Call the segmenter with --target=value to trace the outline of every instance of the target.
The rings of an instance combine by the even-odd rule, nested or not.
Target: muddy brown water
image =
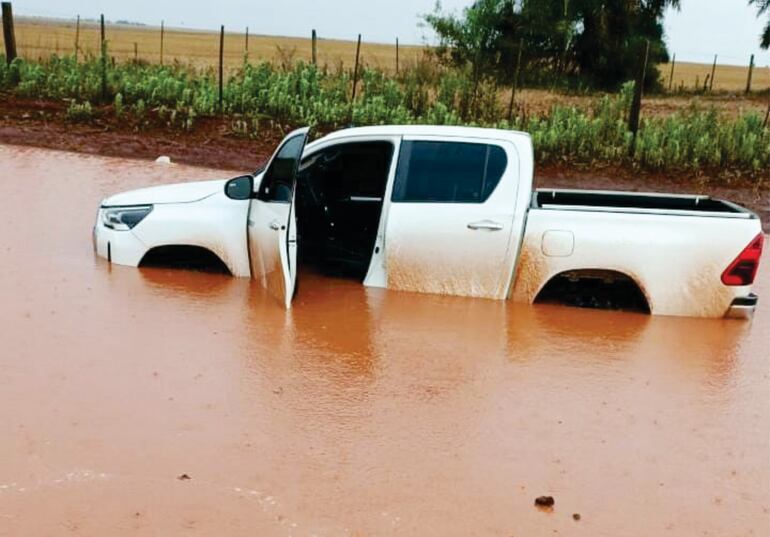
[[[287,313],[252,282],[221,275],[169,269],[137,269],[112,266],[94,257],[89,236],[97,204],[104,195],[143,185],[229,175],[225,172],[6,146],[0,149],[0,535],[387,535],[764,536],[770,534],[770,262],[766,254],[757,289],[763,300],[753,322],[669,318],[372,290],[348,281],[303,274],[296,306]],[[535,497],[554,496],[553,509],[536,508]]]

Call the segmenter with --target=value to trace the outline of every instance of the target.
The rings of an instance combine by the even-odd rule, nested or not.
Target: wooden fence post
[[[317,33],[315,29],[312,29],[311,40],[312,38],[311,60],[313,65],[317,65]]]
[[[162,20],[161,23],[160,44],[160,65],[163,66],[164,56],[164,20]]]
[[[6,58],[7,63],[10,64],[17,56],[16,42],[15,38],[14,25],[11,2],[2,2],[2,19],[4,40],[5,44]]]
[[[668,88],[669,92],[671,91],[673,82],[674,73],[676,62],[676,55],[674,52],[672,59]]]
[[[138,43],[136,42],[134,42],[134,63],[138,63]]]
[[[105,31],[105,26],[104,15],[101,13],[100,20],[100,28],[101,32],[100,36],[101,46],[101,92],[102,102],[107,102],[107,49]]]
[[[246,54],[248,54],[249,48],[249,28],[247,25],[245,35],[245,50]]]
[[[713,91],[714,80],[715,76],[715,71],[717,63],[718,56],[719,55],[715,54],[709,83],[709,92]]]
[[[77,15],[76,25],[75,42],[75,52],[74,50],[75,63],[79,62],[78,61],[79,46],[80,24],[80,15]]]
[[[396,75],[400,74],[399,73],[399,40],[397,36],[396,41]]]
[[[522,53],[524,41],[521,37],[519,44],[519,49],[517,55],[517,59],[512,87],[511,97],[508,110],[508,121],[511,122],[512,120],[514,104],[515,104],[515,97],[517,90],[519,76],[521,64]]]
[[[353,77],[353,83],[352,96],[351,103],[354,104],[356,99],[357,83],[358,73],[360,53],[361,41],[361,34],[358,34],[355,63]]]
[[[223,82],[224,70],[223,66],[224,56],[224,43],[225,29],[224,25],[221,25],[220,37],[219,60],[219,107],[220,113],[224,112],[223,111]]]
[[[641,103],[643,92],[643,87],[645,82],[647,65],[649,57],[650,42],[647,40],[644,57],[635,85],[633,99],[629,116],[629,124],[628,129],[632,132],[633,136],[631,147],[631,155],[633,155],[635,148],[635,144],[640,122]]]
[[[752,78],[754,66],[754,58],[755,58],[754,54],[752,54],[750,60],[749,70],[748,75],[747,84],[745,92],[747,95],[750,93],[751,89]]]

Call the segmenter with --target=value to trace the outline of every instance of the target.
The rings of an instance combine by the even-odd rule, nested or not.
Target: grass
[[[17,46],[22,57],[35,60],[48,58],[51,54],[66,55],[75,53],[75,21],[65,21],[17,17],[15,26]],[[164,35],[164,63],[178,62],[200,68],[217,66],[219,50],[219,32],[172,29],[166,28]],[[151,63],[160,63],[160,27],[150,27],[123,25],[107,25],[106,34],[111,55],[118,61],[134,60],[134,44],[137,44],[138,59]],[[306,38],[249,35],[249,56],[251,60],[278,63],[292,63],[298,60],[311,61],[311,39]],[[351,41],[319,39],[317,45],[318,65],[336,68],[341,65],[352,70],[355,60],[356,44],[353,40],[357,36],[351,33]],[[362,43],[361,60],[368,65],[386,71],[395,71],[395,40],[393,44]],[[245,51],[245,28],[239,28],[237,32],[226,28],[224,52],[225,67],[229,70],[240,68]],[[82,56],[99,54],[100,29],[98,23],[81,21],[79,48]],[[414,63],[422,55],[423,47],[413,46],[400,46],[399,63],[404,66]]]
[[[557,162],[569,165],[626,165],[636,168],[663,171],[689,171],[716,170],[718,174],[747,174],[761,181],[770,180],[770,129],[766,115],[751,110],[729,118],[714,108],[691,107],[663,116],[645,116],[635,144],[626,123],[633,83],[627,84],[619,95],[594,97],[580,107],[567,103],[555,104],[542,114],[520,108],[510,122],[506,118],[505,106],[500,102],[500,88],[485,81],[474,96],[474,87],[464,72],[433,69],[423,62],[396,77],[385,71],[369,68],[363,71],[357,101],[351,102],[351,80],[348,71],[327,70],[301,62],[280,67],[270,62],[242,63],[240,69],[232,72],[224,87],[223,108],[219,108],[217,80],[212,69],[199,70],[178,65],[107,64],[107,106],[91,106],[102,101],[102,67],[97,59],[76,63],[73,57],[53,57],[44,62],[15,61],[9,68],[0,56],[0,89],[25,98],[69,100],[68,118],[72,121],[86,121],[99,114],[115,114],[140,131],[150,118],[159,119],[172,129],[193,130],[198,117],[223,115],[231,121],[231,132],[243,136],[258,136],[263,124],[282,127],[314,125],[324,132],[353,124],[427,124],[474,125],[527,131],[531,134],[539,163]]]
[[[711,76],[712,64],[705,64],[685,62],[677,62],[674,67],[672,90],[682,88],[691,91],[697,87],[702,89],[706,78]],[[715,71],[713,89],[715,91],[740,92],[745,91],[749,70],[747,66],[722,65],[718,64]],[[752,90],[765,90],[770,88],[770,67],[766,66],[762,67],[755,66],[752,78]],[[671,64],[663,64],[659,66],[664,82],[664,87],[668,89],[671,69]]]
[[[52,54],[65,55],[74,53],[75,21],[20,17],[16,17],[16,32],[17,44],[22,58],[39,60],[47,58]],[[178,62],[200,68],[216,66],[218,60],[219,32],[167,28],[164,37],[164,58],[167,63]],[[160,27],[108,24],[106,31],[111,55],[118,61],[134,60],[134,44],[138,45],[137,59],[151,63],[160,63]],[[311,42],[309,38],[251,35],[249,39],[249,57],[254,62],[292,63],[297,60],[311,62]],[[319,65],[337,68],[340,64],[351,70],[355,60],[355,34],[351,32],[350,41],[319,39],[317,51]],[[362,62],[373,68],[389,72],[395,72],[395,44],[362,43]],[[682,87],[691,92],[697,83],[700,88],[711,71],[711,64],[677,62],[674,73],[673,89]],[[747,66],[716,65],[714,91],[739,92],[745,90],[748,72]],[[239,28],[236,32],[226,28],[224,59],[227,70],[239,69],[246,49],[244,29]],[[82,21],[79,41],[80,55],[99,55],[99,24]],[[418,62],[424,51],[425,47],[401,45],[399,54],[401,66],[407,67]],[[752,86],[756,91],[770,89],[770,67],[755,67]],[[664,86],[668,87],[671,64],[661,64],[660,69],[664,79]]]
[[[712,66],[678,62],[674,75],[675,92],[644,97],[642,126],[635,143],[626,126],[630,86],[616,96],[596,93],[566,94],[527,87],[518,93],[514,118],[506,119],[510,90],[487,80],[475,94],[467,73],[439,68],[422,47],[401,47],[399,74],[395,74],[395,45],[362,44],[362,71],[357,102],[351,103],[351,73],[356,51],[354,41],[322,40],[318,42],[318,66],[310,65],[310,39],[251,35],[246,58],[244,33],[226,33],[225,46],[226,81],[223,110],[219,108],[215,70],[219,40],[218,32],[166,29],[164,41],[164,65],[160,67],[160,28],[110,24],[107,29],[109,59],[107,74],[107,103],[102,99],[98,24],[82,21],[80,31],[79,62],[74,61],[75,22],[16,18],[17,43],[22,59],[10,68],[0,65],[0,89],[22,97],[68,101],[67,120],[85,123],[100,115],[111,114],[139,130],[157,120],[172,129],[193,130],[199,117],[225,115],[235,136],[257,137],[265,123],[281,128],[309,124],[327,131],[352,124],[415,123],[478,125],[531,132],[539,162],[556,162],[572,165],[622,164],[651,170],[699,172],[707,168],[718,175],[747,174],[760,180],[770,180],[770,130],[767,123],[768,98],[757,93],[743,97],[748,68],[717,66],[713,93],[696,92],[696,76],[701,89]],[[770,89],[770,69],[755,68],[753,89]],[[667,87],[669,66],[661,68]]]

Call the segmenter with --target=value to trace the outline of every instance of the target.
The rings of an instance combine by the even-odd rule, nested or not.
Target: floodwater
[[[172,536],[309,535],[692,536],[768,536],[770,530],[770,258],[760,273],[758,292],[764,299],[753,322],[669,318],[372,290],[347,281],[302,274],[297,304],[288,313],[250,281],[191,271],[114,267],[93,256],[90,233],[98,201],[107,194],[141,185],[223,176],[222,172],[5,146],[0,149],[0,535]],[[556,498],[552,510],[535,507],[534,499],[544,494]]]

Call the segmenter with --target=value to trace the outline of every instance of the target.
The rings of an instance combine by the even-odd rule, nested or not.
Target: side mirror
[[[254,178],[250,175],[245,175],[230,180],[225,184],[224,191],[227,197],[234,200],[250,200],[253,196]]]

